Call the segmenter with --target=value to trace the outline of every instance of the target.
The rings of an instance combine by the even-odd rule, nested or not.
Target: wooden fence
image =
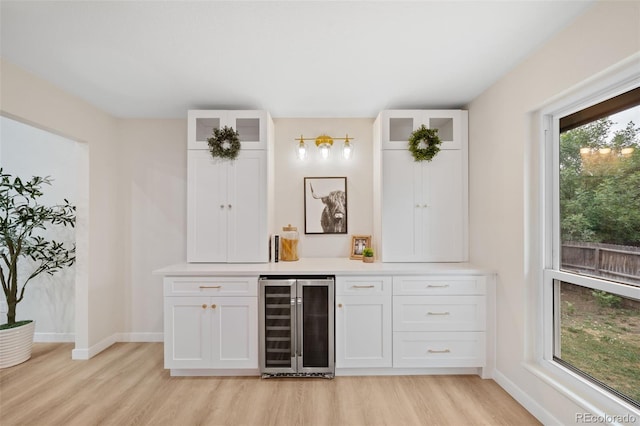
[[[630,246],[623,246],[610,244],[578,242],[563,242],[561,251],[562,257],[561,261],[563,268],[574,270],[607,278],[619,280],[623,282],[636,285],[640,285],[640,247]]]

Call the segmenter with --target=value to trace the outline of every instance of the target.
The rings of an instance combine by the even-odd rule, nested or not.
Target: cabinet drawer
[[[485,367],[485,332],[394,332],[393,347],[393,367]]]
[[[202,295],[225,296],[257,296],[257,275],[250,277],[168,277],[164,279],[164,296],[197,296]]]
[[[337,276],[336,279],[336,295],[391,295],[392,279],[391,277],[368,277],[364,276],[344,277]]]
[[[486,277],[482,276],[397,276],[393,278],[393,295],[483,295],[486,291]]]
[[[485,319],[485,296],[393,296],[393,323],[394,331],[484,331],[486,326]]]

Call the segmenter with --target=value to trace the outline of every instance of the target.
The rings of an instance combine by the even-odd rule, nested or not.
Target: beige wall
[[[470,261],[498,271],[497,306],[497,378],[503,386],[521,391],[535,414],[567,424],[575,423],[575,413],[585,411],[554,390],[527,370],[522,363],[532,357],[533,343],[539,324],[534,321],[539,281],[539,232],[537,220],[539,206],[537,177],[539,137],[539,118],[535,112],[542,106],[580,84],[640,51],[640,3],[605,1],[596,4],[571,25],[475,100],[469,105],[470,139]]]
[[[85,102],[59,89],[47,82],[5,61],[0,61],[0,108],[4,115],[83,143],[79,172],[86,185],[88,175],[88,186],[79,192],[77,234],[78,252],[76,298],[76,350],[79,357],[87,357],[89,348],[98,345],[122,329],[123,308],[121,302],[123,290],[123,253],[124,243],[122,232],[125,214],[120,195],[122,183],[119,171],[121,153],[116,120]]]
[[[186,260],[186,210],[187,124],[185,120],[122,120],[120,127],[123,144],[121,170],[125,183],[122,196],[126,215],[123,237],[126,241],[124,263],[125,284],[124,289],[125,320],[121,332],[126,333],[124,340],[145,341],[162,341],[163,323],[163,297],[162,278],[151,274],[153,270]]]
[[[300,257],[348,257],[351,243],[350,235],[372,235],[373,222],[372,205],[372,171],[373,159],[372,150],[373,118],[356,118],[292,119],[280,118],[275,120],[275,231],[281,232],[283,226],[290,224],[297,227],[300,235],[299,252]],[[347,177],[348,235],[305,235],[304,206],[304,177]],[[313,141],[306,142],[309,152],[308,158],[301,162],[295,155],[296,139],[302,134],[306,138],[314,138],[324,133],[336,137],[343,137],[347,134],[353,138],[354,151],[351,160],[344,160],[341,156],[342,141],[335,140],[330,159],[324,160],[318,158],[318,152]]]

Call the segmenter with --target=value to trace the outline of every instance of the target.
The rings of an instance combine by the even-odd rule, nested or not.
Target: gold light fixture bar
[[[332,147],[334,140],[342,140],[344,143],[342,154],[345,159],[350,159],[353,148],[349,141],[355,139],[348,136],[348,134],[343,138],[334,138],[325,134],[322,134],[315,138],[306,138],[302,135],[294,140],[298,141],[297,148],[297,154],[298,158],[302,159],[306,158],[306,150],[305,141],[315,141],[315,145],[319,148],[323,159],[328,159],[330,148]]]

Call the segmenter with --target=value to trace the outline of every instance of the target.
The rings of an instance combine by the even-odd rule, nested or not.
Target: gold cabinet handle
[[[428,312],[427,315],[434,316],[441,316],[450,315],[450,312]]]
[[[219,289],[223,287],[219,285],[217,286],[199,286],[200,289]]]
[[[430,288],[446,288],[450,286],[447,284],[441,285],[437,285],[429,284],[425,287]]]
[[[211,309],[216,309],[217,305],[216,304],[212,304],[211,307]]]
[[[207,305],[206,304],[202,304],[202,308],[205,309],[207,308]]]
[[[449,353],[452,352],[448,349],[440,350],[434,350],[430,349],[429,348],[428,353]]]
[[[352,288],[359,289],[369,288],[373,288],[376,286],[372,285],[353,285]]]

